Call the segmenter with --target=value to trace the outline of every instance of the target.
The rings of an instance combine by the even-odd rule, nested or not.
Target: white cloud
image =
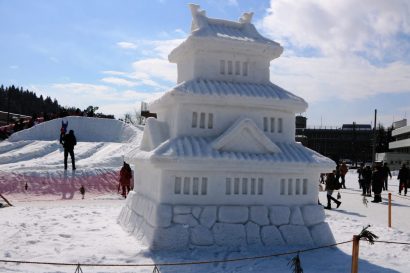
[[[228,5],[234,6],[238,6],[238,4],[237,0],[229,0],[227,1]]]
[[[410,39],[399,41],[397,36],[410,34],[410,2],[403,0],[386,1],[380,0],[364,0],[360,1],[346,0],[303,0],[299,1],[285,0],[272,0],[267,15],[258,23],[267,34],[282,43],[285,48],[285,55],[271,63],[271,77],[273,82],[279,83],[284,87],[311,101],[325,100],[332,98],[348,100],[358,98],[362,98],[383,93],[397,93],[410,91],[410,55],[404,48],[410,49]]]
[[[136,79],[140,78],[153,79],[160,79],[171,82],[176,82],[177,73],[176,69],[176,65],[171,63],[167,59],[154,58],[146,59],[137,61],[132,64],[133,69],[132,76]]]
[[[104,77],[106,78],[102,78],[101,81],[107,83],[122,86],[126,86],[130,87],[140,85],[137,83],[126,79],[115,77]]]
[[[58,90],[67,91],[73,92],[79,94],[86,92],[90,93],[91,92],[95,94],[109,91],[110,89],[108,86],[91,84],[83,83],[60,83],[56,84],[53,84],[52,87]]]
[[[271,65],[271,80],[274,82],[304,98],[309,102],[325,100],[332,98],[337,99],[348,100],[360,98],[364,98],[382,93],[401,93],[410,91],[410,65],[400,62],[395,62],[383,67],[377,67],[372,65],[367,61],[358,57],[351,57],[347,59],[336,57],[323,57],[319,58],[297,57],[283,57],[273,61]]]
[[[168,40],[162,40],[144,41],[151,54],[166,60],[170,52],[184,41],[184,39],[170,39]]]
[[[175,84],[177,77],[177,69],[176,65],[169,62],[167,56],[176,47],[183,42],[183,39],[171,39],[169,40],[142,40],[138,42],[138,48],[140,48],[142,52],[146,52],[146,57],[136,61],[131,64],[131,71],[103,71],[102,73],[109,75],[117,76],[119,77],[103,77],[102,82],[113,84],[119,86],[144,86],[153,87],[158,90],[159,89],[165,90]]]
[[[122,71],[115,71],[111,70],[107,70],[105,71],[101,71],[101,73],[109,75],[113,75],[118,76],[126,75],[126,73]]]
[[[363,0],[359,1],[351,0],[302,0],[298,1],[286,0],[272,0],[267,14],[260,23],[263,29],[272,36],[290,45],[302,48],[309,47],[319,49],[321,53],[327,55],[343,54],[355,52],[364,52],[372,58],[379,58],[388,54],[395,54],[391,50],[400,45],[397,39],[397,35],[404,34],[410,35],[410,2],[405,0]],[[410,47],[408,39],[406,47]]]
[[[137,47],[137,45],[133,43],[129,42],[118,42],[117,45],[118,46],[121,48],[126,49],[136,49]]]
[[[129,89],[119,89],[104,85],[98,85],[83,83],[60,83],[47,86],[32,86],[32,90],[37,90],[37,93],[57,99],[61,105],[83,109],[90,105],[99,106],[99,111],[108,114],[114,114],[118,119],[128,112],[139,111],[141,101],[150,101],[161,96],[164,92],[146,92]],[[38,90],[47,90],[47,93]]]

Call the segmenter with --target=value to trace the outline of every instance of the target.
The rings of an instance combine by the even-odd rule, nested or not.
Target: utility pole
[[[374,165],[375,161],[376,142],[376,131],[377,133],[376,129],[377,115],[377,109],[375,109],[374,115],[374,119],[373,136],[372,158],[372,162],[373,164],[371,165]]]

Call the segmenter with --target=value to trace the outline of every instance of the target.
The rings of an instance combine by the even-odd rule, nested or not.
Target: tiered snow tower
[[[184,249],[195,246],[278,245],[317,245],[333,243],[334,239],[330,229],[325,220],[323,206],[317,206],[319,173],[330,172],[336,166],[333,161],[295,142],[295,114],[306,111],[307,104],[303,99],[270,82],[269,75],[270,61],[280,56],[283,51],[281,45],[260,35],[251,21],[253,13],[244,13],[238,22],[208,18],[198,5],[191,4],[192,20],[191,33],[187,39],[170,53],[169,61],[177,64],[178,74],[177,85],[157,100],[149,104],[149,111],[157,113],[157,119],[147,118],[142,140],[139,146],[124,158],[135,170],[134,189],[129,195],[118,219],[122,226],[153,249]]]

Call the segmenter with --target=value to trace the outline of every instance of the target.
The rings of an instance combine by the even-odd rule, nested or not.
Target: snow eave
[[[279,57],[283,52],[283,47],[278,43],[272,41],[271,43],[263,43],[258,41],[238,40],[220,37],[221,38],[210,36],[195,36],[191,34],[186,40],[174,49],[171,52],[168,56],[168,60],[172,63],[177,63],[181,58],[185,58],[188,53],[200,49],[207,51],[212,51],[214,50],[223,51],[224,48],[228,48],[231,53],[232,49],[238,53],[252,54],[259,55],[263,55],[272,60]]]
[[[164,94],[162,97],[150,103],[149,106],[150,111],[155,112],[155,108],[160,108],[167,107],[176,103],[209,105],[222,106],[239,106],[265,108],[279,110],[286,112],[298,113],[302,113],[306,111],[308,107],[308,105],[306,101],[300,98],[300,101],[288,99],[278,99],[262,97],[256,97],[232,95],[214,95],[188,94],[174,89]]]
[[[192,170],[196,168],[200,169],[219,170],[233,170],[242,171],[251,169],[260,172],[264,172],[268,173],[273,172],[277,173],[284,172],[303,172],[307,170],[316,171],[323,173],[327,173],[332,172],[335,166],[332,162],[300,162],[290,161],[274,162],[270,161],[236,160],[224,158],[219,158],[205,157],[201,158],[193,157],[165,156],[153,155],[149,160],[155,165],[164,169],[183,169]]]

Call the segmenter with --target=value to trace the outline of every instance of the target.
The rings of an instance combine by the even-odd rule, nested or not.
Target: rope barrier
[[[375,243],[380,243],[393,244],[406,245],[410,245],[410,243],[403,242],[387,241],[378,240],[374,240]]]
[[[284,256],[306,252],[313,251],[320,249],[332,247],[339,245],[350,243],[353,241],[351,240],[342,242],[328,245],[327,245],[300,250],[292,251],[281,253],[272,254],[260,256],[247,257],[219,260],[194,261],[188,262],[157,263],[137,264],[81,264],[82,267],[148,267],[171,266],[179,266],[196,265],[203,264],[222,263],[237,262],[241,261],[252,260],[265,259],[275,257]],[[46,262],[25,261],[21,260],[0,260],[0,262],[7,263],[30,264],[46,265],[65,266],[79,266],[79,263],[68,263]]]
[[[363,194],[360,192],[355,191],[357,190],[351,189],[343,189],[343,190],[342,192],[342,188],[340,191],[344,194],[361,195]],[[409,200],[410,202],[410,195],[409,197],[403,196],[396,194],[391,193],[393,194],[391,195],[402,199]],[[382,196],[385,197],[385,193],[383,193]],[[367,196],[365,197],[369,197],[371,196]]]

